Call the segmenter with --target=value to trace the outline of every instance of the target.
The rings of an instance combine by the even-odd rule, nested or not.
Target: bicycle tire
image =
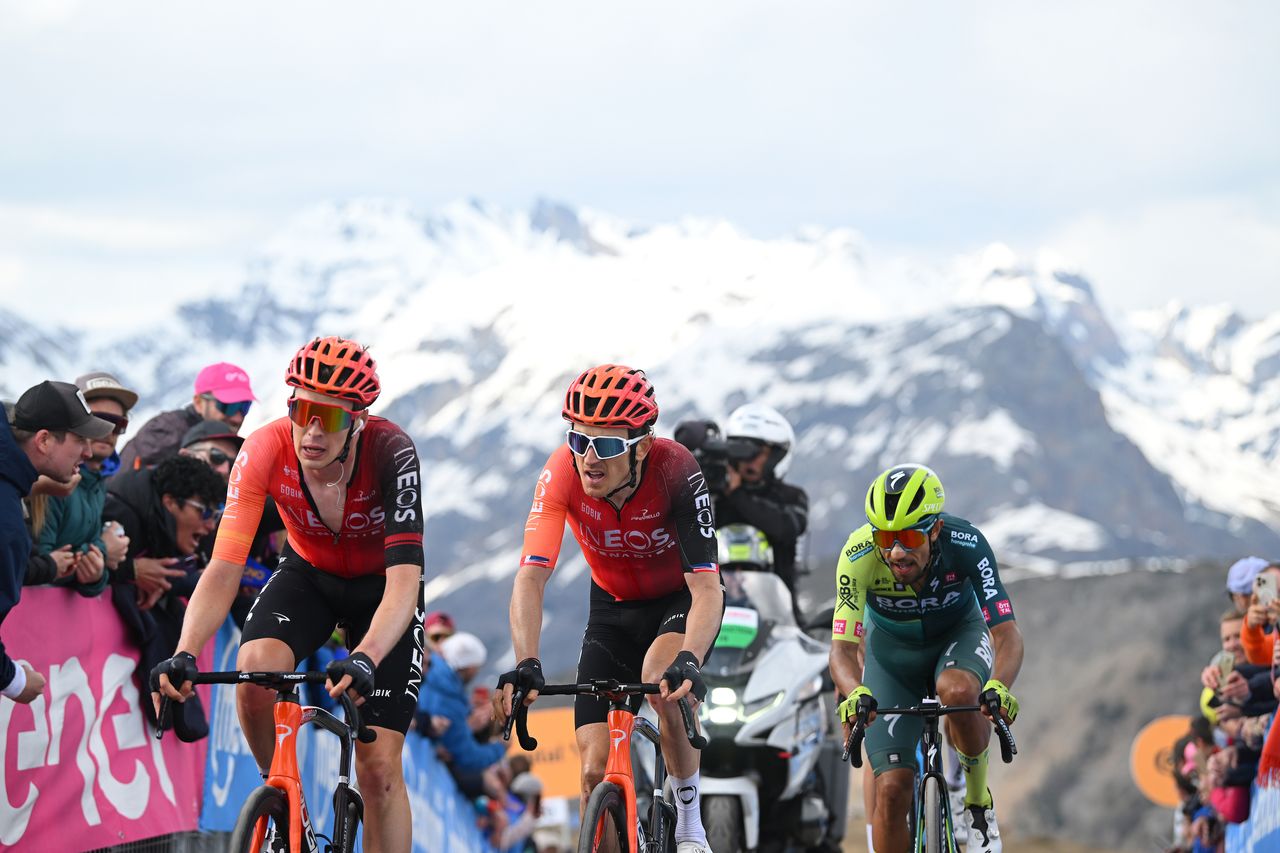
[[[616,838],[618,853],[629,853],[625,802],[621,789],[614,783],[602,782],[593,789],[584,812],[579,835],[578,853],[593,853],[606,848],[601,846],[607,834]],[[608,831],[611,822],[614,831]]]
[[[229,853],[260,853],[251,848],[255,826],[260,818],[267,817],[274,822],[282,838],[273,851],[289,851],[289,811],[287,801],[282,791],[271,786],[263,785],[251,792],[243,805],[232,832],[228,846]],[[263,849],[267,849],[265,842]]]
[[[952,848],[947,832],[945,811],[947,807],[946,795],[938,778],[934,776],[925,776],[922,797],[924,842],[920,848],[926,853],[948,853]]]

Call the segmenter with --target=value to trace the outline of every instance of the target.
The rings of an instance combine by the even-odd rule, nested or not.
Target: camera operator
[[[709,421],[688,421],[677,426],[674,438],[691,450],[699,461],[714,499],[715,520],[718,526],[740,523],[748,524],[761,530],[773,548],[774,570],[791,592],[796,608],[796,565],[799,538],[807,528],[808,499],[804,489],[782,482],[781,478],[789,466],[794,433],[788,421],[775,409],[761,403],[747,403],[729,415],[723,439],[717,425]]]

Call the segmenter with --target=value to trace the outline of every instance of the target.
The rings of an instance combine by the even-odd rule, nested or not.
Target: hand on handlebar
[[[690,694],[699,702],[704,700],[707,688],[700,672],[700,663],[697,656],[692,651],[682,650],[676,656],[672,663],[664,672],[659,682],[661,696],[668,701],[674,702]]]
[[[365,699],[373,693],[375,684],[374,674],[376,667],[368,655],[357,651],[345,659],[332,661],[325,670],[329,680],[329,695],[336,699],[347,691],[351,692],[354,703],[358,706],[364,703]]]
[[[846,739],[854,721],[859,718],[865,720],[865,725],[869,725],[876,717],[878,704],[870,689],[864,685],[859,685],[837,706],[837,713],[840,721],[843,725]]]
[[[158,712],[161,697],[183,703],[195,691],[192,681],[198,673],[195,657],[187,652],[178,652],[174,656],[159,663],[150,671],[149,682],[150,690]]]
[[[980,695],[980,704],[984,715],[990,719],[995,720],[989,706],[995,704],[999,709],[1000,715],[1007,724],[1012,724],[1016,719],[1019,712],[1019,703],[1004,683],[996,679],[990,679],[984,685]]]
[[[497,687],[501,688],[503,717],[512,716],[512,697],[516,690],[520,690],[525,696],[523,703],[527,707],[534,702],[545,683],[540,660],[534,656],[519,662],[515,669],[502,674],[499,678]]]

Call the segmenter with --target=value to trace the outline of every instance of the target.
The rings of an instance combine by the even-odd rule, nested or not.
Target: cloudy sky
[[[254,249],[300,210],[318,201],[354,196],[399,196],[426,210],[469,197],[521,208],[543,195],[647,224],[689,215],[726,218],[756,237],[782,236],[806,225],[853,227],[878,251],[940,261],[999,240],[1026,254],[1050,247],[1091,277],[1109,310],[1229,300],[1251,317],[1280,309],[1280,5],[1270,2],[899,3],[895,2],[439,2],[104,3],[0,1],[0,292],[4,307],[77,325],[159,311],[176,300],[236,287]],[[122,301],[125,286],[149,298]]]

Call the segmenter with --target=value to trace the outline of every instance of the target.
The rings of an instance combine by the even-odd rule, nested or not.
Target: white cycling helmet
[[[747,403],[734,410],[727,419],[725,436],[731,439],[736,437],[752,439],[766,443],[775,448],[766,468],[778,477],[782,477],[788,468],[790,461],[790,450],[795,440],[795,434],[787,419],[775,409],[762,403]]]

